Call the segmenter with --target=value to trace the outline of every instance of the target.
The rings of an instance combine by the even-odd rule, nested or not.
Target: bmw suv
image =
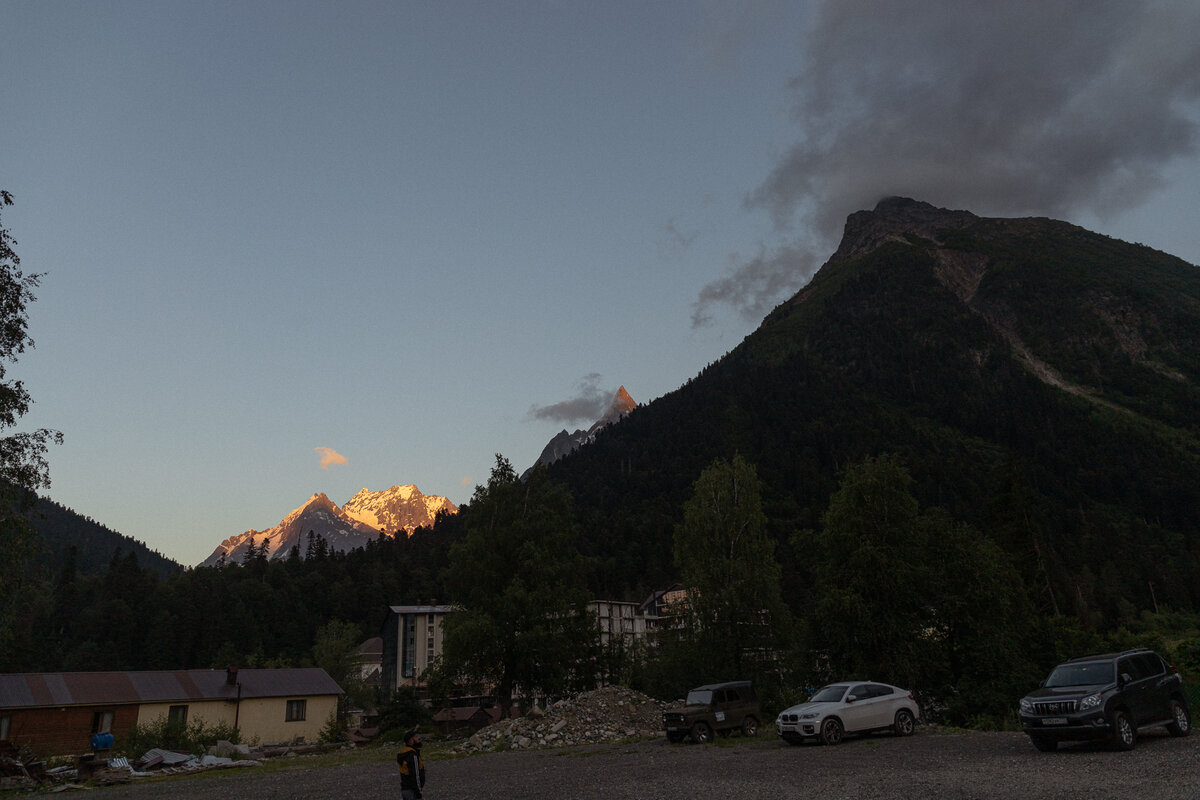
[[[1039,751],[1054,751],[1060,741],[1107,740],[1117,749],[1128,750],[1134,748],[1138,729],[1162,725],[1173,736],[1186,736],[1190,731],[1190,719],[1181,676],[1156,653],[1146,648],[1072,659],[1057,666],[1039,688],[1020,701],[1020,717],[1022,728]]]

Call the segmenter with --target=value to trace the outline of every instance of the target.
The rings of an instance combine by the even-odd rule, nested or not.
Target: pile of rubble
[[[25,789],[35,787],[44,776],[45,762],[36,760],[32,752],[26,749],[20,751],[7,740],[0,740],[0,793],[12,789]]]
[[[617,686],[609,686],[556,702],[544,710],[536,706],[524,717],[501,720],[480,730],[455,748],[455,752],[468,753],[513,749],[544,748],[610,742],[659,736],[662,729],[662,711],[669,706],[637,691]]]

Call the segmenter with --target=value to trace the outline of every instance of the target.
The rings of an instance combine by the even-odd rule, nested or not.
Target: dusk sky
[[[317,491],[341,505],[357,491],[408,483],[463,504],[501,452],[523,471],[558,430],[589,426],[622,383],[641,404],[672,391],[739,343],[774,305],[801,288],[836,247],[846,215],[895,194],[991,216],[1048,215],[1200,262],[1200,4],[1192,2],[572,2],[0,2],[0,184],[17,202],[1,212],[26,273],[46,273],[28,316],[35,345],[11,370],[36,401],[18,429],[57,428],[66,442],[50,450],[51,498],[188,566],[203,560],[224,537],[271,526]]]

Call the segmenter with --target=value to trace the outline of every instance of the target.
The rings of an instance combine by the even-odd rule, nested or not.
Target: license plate
[[[1060,717],[1053,717],[1049,718],[1045,718],[1041,721],[1043,725],[1063,725],[1067,724],[1067,719]]]

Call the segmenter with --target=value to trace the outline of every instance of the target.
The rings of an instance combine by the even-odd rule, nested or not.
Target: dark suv
[[[744,735],[751,737],[757,735],[760,713],[757,697],[749,680],[696,687],[688,693],[684,708],[667,710],[663,714],[663,725],[669,742],[680,742],[687,736],[694,742],[710,741],[714,732],[727,733],[733,730],[741,730]]]
[[[1085,740],[1109,740],[1117,749],[1128,750],[1134,747],[1138,729],[1163,725],[1172,736],[1186,736],[1190,731],[1190,718],[1180,676],[1155,651],[1139,649],[1072,659],[1057,666],[1039,688],[1020,701],[1021,727],[1039,751],[1054,751],[1060,741]]]

